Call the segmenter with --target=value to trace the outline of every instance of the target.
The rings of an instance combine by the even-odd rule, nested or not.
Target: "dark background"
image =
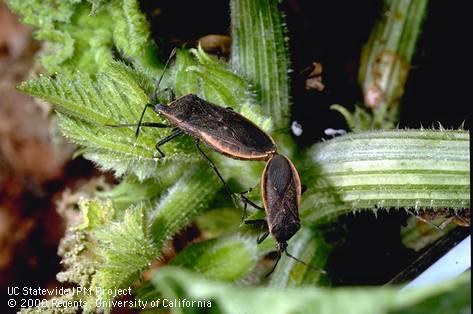
[[[324,136],[323,130],[329,127],[336,128],[346,128],[342,115],[328,109],[331,104],[341,104],[350,108],[362,101],[362,95],[357,80],[358,66],[361,49],[366,41],[377,18],[382,13],[383,1],[328,1],[292,0],[283,2],[281,9],[285,12],[290,41],[290,51],[293,71],[292,77],[293,118],[302,124],[305,133],[298,140],[301,145],[317,142]],[[428,6],[423,30],[417,45],[417,50],[413,59],[402,103],[400,126],[413,128],[437,126],[440,121],[444,127],[458,128],[464,120],[469,121],[468,98],[471,72],[466,67],[471,63],[466,51],[467,43],[471,35],[468,30],[466,14],[469,11],[458,2],[454,4],[441,1],[431,1]],[[205,0],[196,2],[186,1],[160,1],[161,14],[152,21],[153,34],[164,49],[165,56],[173,47],[168,43],[177,38],[186,41],[193,41],[207,34],[229,34],[230,18],[228,3]],[[304,87],[304,77],[298,73],[314,61],[321,62],[324,67],[323,80],[326,87],[325,92],[306,91]],[[144,0],[143,5],[148,11],[152,5]]]

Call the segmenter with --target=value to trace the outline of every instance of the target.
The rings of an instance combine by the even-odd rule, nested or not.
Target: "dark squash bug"
[[[270,234],[273,236],[277,243],[276,247],[278,255],[275,263],[272,269],[266,276],[267,277],[274,271],[283,253],[299,262],[316,270],[325,273],[325,271],[316,267],[307,264],[287,252],[287,241],[294,236],[301,227],[298,210],[300,203],[302,189],[299,174],[291,161],[286,157],[276,153],[268,161],[263,172],[261,180],[261,191],[263,204],[263,208],[250,204],[253,206],[266,212],[266,219],[246,220],[245,223],[259,226],[267,230],[258,237],[257,242],[260,243]]]
[[[193,94],[187,94],[165,105],[157,103],[156,93],[153,93],[152,102],[157,105],[149,104],[145,105],[140,118],[138,124],[106,125],[114,127],[124,127],[137,126],[135,135],[138,136],[141,127],[174,128],[170,134],[157,142],[155,147],[162,157],[166,156],[160,147],[180,135],[187,134],[193,137],[198,150],[220,179],[228,193],[233,195],[217,168],[211,160],[198,145],[203,142],[212,149],[228,157],[241,160],[268,160],[277,150],[275,142],[270,136],[251,121],[230,108],[221,107],[206,101]],[[152,108],[154,112],[165,117],[171,124],[148,122],[142,121],[147,108]],[[156,85],[155,90],[158,90],[160,83],[170,61],[176,53],[176,48],[171,53],[164,67],[163,72]],[[246,201],[252,203],[243,196],[240,197]]]
[[[202,142],[217,152],[231,158],[242,160],[269,160],[277,150],[274,140],[250,120],[229,108],[220,107],[204,100],[193,94],[187,94],[165,105],[159,103],[155,105],[147,104],[143,111],[138,124],[110,125],[111,126],[138,126],[135,136],[138,136],[140,127],[144,126],[149,127],[166,128],[173,127],[173,132],[156,143],[156,148],[162,157],[166,156],[159,147],[182,134],[187,134],[193,137],[200,153],[206,160],[220,179],[229,194],[233,195],[217,168],[211,160],[198,145]],[[170,125],[155,123],[141,122],[147,108],[152,108],[154,112],[163,116],[169,121]],[[246,200],[245,196],[240,197]]]
[[[193,94],[187,94],[166,105],[157,104],[152,108],[155,112],[165,117],[176,127],[182,132],[186,133],[203,142],[208,146],[218,152],[228,157],[243,160],[268,160],[270,156],[276,152],[276,145],[273,139],[256,125],[248,119],[231,109],[217,106],[204,100]]]
[[[301,195],[301,183],[297,170],[288,158],[277,153],[277,148],[273,138],[245,117],[229,108],[224,108],[206,101],[193,94],[187,94],[165,105],[159,103],[155,105],[147,104],[144,108],[138,124],[108,125],[113,127],[132,126],[138,126],[135,133],[138,137],[140,127],[174,128],[171,133],[156,143],[156,148],[163,158],[165,155],[159,147],[182,134],[188,134],[195,139],[196,147],[212,168],[219,178],[230,195],[234,195],[229,188],[215,165],[199,146],[201,141],[217,152],[234,159],[246,160],[267,161],[261,180],[263,209],[241,194],[240,198],[245,204],[245,211],[248,204],[256,208],[266,210],[266,219],[245,221],[246,224],[254,224],[268,228],[267,232],[257,238],[259,244],[270,234],[277,240],[278,257],[273,269],[267,276],[273,272],[283,253],[300,262],[307,265],[287,252],[287,242],[300,228],[298,209]],[[142,121],[147,108],[152,108],[154,112],[165,117],[171,125]],[[175,52],[175,49],[165,65],[164,71]],[[162,78],[161,75],[156,87],[156,91]],[[156,97],[154,93],[152,102],[156,103]]]

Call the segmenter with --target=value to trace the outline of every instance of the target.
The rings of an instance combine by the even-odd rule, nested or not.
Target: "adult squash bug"
[[[113,127],[125,127],[136,126],[136,138],[141,127],[173,128],[171,133],[156,143],[156,148],[162,157],[166,156],[160,147],[183,133],[193,137],[198,150],[218,176],[229,194],[233,195],[217,168],[211,160],[204,152],[199,145],[201,141],[214,150],[228,157],[241,160],[268,160],[277,150],[275,142],[268,134],[247,118],[229,108],[221,107],[206,101],[193,94],[187,94],[165,105],[156,102],[156,93],[153,92],[152,103],[158,103],[145,105],[140,118],[138,124],[106,125]],[[147,108],[152,108],[154,112],[165,117],[170,124],[147,122],[142,121]],[[174,48],[164,67],[163,74],[176,51]],[[155,88],[157,91],[162,78],[162,74]],[[244,196],[240,197],[245,200]]]
[[[269,229],[257,240],[260,244],[270,233],[277,242],[278,257],[274,266],[268,276],[273,272],[283,253],[301,263],[320,271],[324,271],[303,262],[287,252],[287,242],[300,228],[300,221],[298,211],[301,195],[301,183],[297,170],[288,158],[277,153],[277,148],[273,138],[248,119],[229,108],[224,108],[206,101],[193,94],[187,94],[165,105],[158,103],[154,92],[153,102],[158,104],[147,104],[144,108],[138,124],[131,124],[109,125],[114,127],[137,126],[136,133],[137,137],[141,127],[174,128],[171,133],[156,143],[156,148],[162,157],[166,156],[160,147],[171,140],[182,134],[190,135],[195,139],[196,147],[212,168],[219,178],[230,195],[234,195],[229,188],[215,165],[199,146],[201,141],[217,152],[234,159],[244,160],[267,161],[261,180],[263,209],[241,194],[240,198],[245,204],[245,211],[247,204],[266,211],[266,219],[252,220],[245,221],[246,224],[254,224]],[[147,108],[152,108],[154,112],[165,117],[170,124],[147,122],[142,121]],[[174,49],[165,66],[164,71],[175,52]],[[162,78],[162,74],[156,86],[157,91]]]
[[[263,172],[261,180],[261,192],[263,204],[263,209],[255,204],[251,205],[266,212],[266,219],[246,220],[245,223],[259,226],[267,230],[258,237],[257,242],[261,243],[270,233],[277,242],[276,247],[278,255],[275,263],[272,269],[266,276],[267,277],[274,271],[283,253],[299,262],[316,270],[325,273],[325,271],[304,262],[293,256],[287,252],[287,242],[301,228],[298,210],[300,204],[301,192],[301,183],[299,175],[292,162],[286,157],[276,153],[268,161]]]

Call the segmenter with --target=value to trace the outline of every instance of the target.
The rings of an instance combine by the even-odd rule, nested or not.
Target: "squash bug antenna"
[[[319,272],[323,274],[324,274],[328,273],[324,270],[320,268],[310,264],[306,263],[292,255],[286,250],[285,253],[287,256],[308,267],[312,268],[314,270]]]
[[[139,133],[141,126],[144,126],[143,125],[142,121],[145,113],[148,108],[154,108],[154,104],[158,103],[157,102],[157,92],[159,88],[159,86],[166,71],[170,62],[175,55],[177,51],[177,47],[174,47],[169,56],[164,66],[163,70],[159,79],[158,80],[153,92],[151,99],[152,104],[146,104],[143,110],[139,120],[135,134],[136,139],[139,135]],[[160,153],[162,154],[161,150]]]
[[[281,258],[283,252],[289,257],[302,264],[308,267],[323,274],[324,274],[328,273],[326,271],[313,265],[307,263],[299,259],[291,254],[287,251],[287,246],[288,246],[286,242],[282,243],[278,243],[277,246],[277,252],[278,256],[274,265],[270,272],[267,272],[269,273],[265,275],[265,278],[269,277],[274,271]]]
[[[282,252],[278,251],[278,256],[275,263],[273,267],[265,276],[265,278],[268,278],[275,270],[281,258],[281,253]]]
[[[174,47],[169,56],[164,66],[163,70],[159,79],[154,89],[153,93],[151,97],[151,104],[146,104],[141,114],[138,124],[117,124],[113,125],[111,124],[107,124],[104,126],[115,127],[125,127],[136,126],[137,128],[135,132],[136,139],[139,135],[140,128],[144,126],[147,127],[164,128],[168,128],[172,126],[164,124],[158,123],[149,123],[147,122],[143,123],[142,121],[145,113],[148,108],[154,108],[153,104],[157,102],[157,98],[156,94],[163,77],[167,69],[170,62],[175,55],[177,51],[177,47]]]
[[[177,47],[174,47],[169,56],[164,66],[163,70],[159,79],[158,80],[153,93],[152,98],[152,102],[153,104],[157,102],[157,98],[156,94],[159,88],[159,86],[166,71],[170,62],[174,56],[175,56],[177,51]]]

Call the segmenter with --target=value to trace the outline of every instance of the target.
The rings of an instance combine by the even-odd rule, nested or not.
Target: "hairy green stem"
[[[166,242],[170,239],[192,219],[206,208],[213,197],[221,187],[221,183],[211,169],[204,163],[202,162],[195,165],[180,179],[169,189],[167,194],[160,200],[155,210],[151,214],[151,236],[157,248],[162,249]]]
[[[431,286],[407,290],[400,290],[393,287],[385,287],[361,288],[353,287],[349,288],[325,289],[312,287],[279,289],[271,287],[237,287],[224,283],[213,282],[206,280],[200,276],[175,267],[167,267],[155,274],[152,280],[155,289],[162,293],[165,298],[172,299],[176,298],[196,300],[212,300],[212,309],[216,307],[218,313],[271,313],[275,314],[296,313],[385,313],[390,313],[394,310],[410,310],[414,313],[418,313],[416,306],[430,300],[441,300],[445,293],[454,292],[461,296],[456,304],[441,303],[436,307],[423,307],[425,313],[440,309],[448,312],[459,313],[463,310],[468,311],[470,278],[469,274],[465,274],[459,278]],[[176,313],[183,313],[182,308],[176,308]]]
[[[231,0],[231,9],[232,53],[231,60],[233,68],[243,74],[254,84],[266,114],[271,117],[276,129],[288,126],[290,115],[289,68],[290,67],[288,53],[286,32],[283,20],[278,8],[278,0]]]
[[[381,18],[375,26],[367,43],[362,52],[359,74],[359,81],[362,86],[366,105],[374,110],[374,116],[372,128],[393,128],[397,120],[399,103],[404,92],[404,87],[418,38],[421,32],[423,22],[427,7],[427,0],[412,1],[406,0],[388,0]]]
[[[309,150],[308,155],[313,165],[319,172],[319,178],[315,186],[311,186],[304,196],[301,208],[302,215],[307,222],[314,222],[348,212],[365,209],[392,208],[401,208],[417,210],[422,209],[437,209],[450,208],[456,210],[470,207],[470,184],[469,133],[465,131],[443,130],[397,130],[395,131],[377,131],[358,133],[353,133],[318,144]]]

